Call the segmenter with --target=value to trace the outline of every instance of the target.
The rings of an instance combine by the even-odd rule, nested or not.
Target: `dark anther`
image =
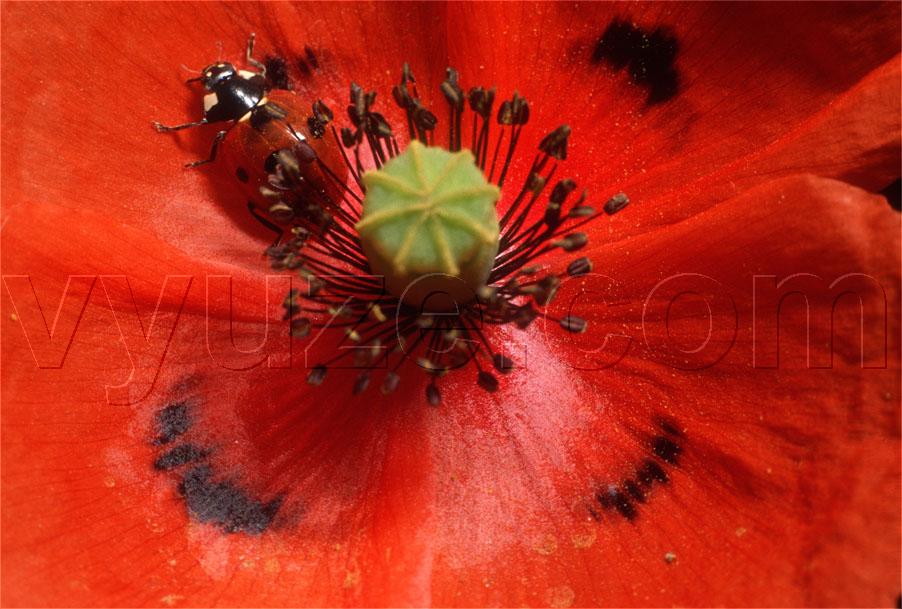
[[[509,358],[500,353],[495,353],[492,359],[494,368],[499,372],[503,374],[508,374],[514,369],[514,362]]]
[[[355,127],[359,127],[367,111],[366,102],[366,96],[364,91],[360,86],[355,83],[351,83],[350,88],[350,104],[348,108],[348,115],[352,123]]]
[[[409,64],[405,62],[402,67],[402,84],[412,83],[416,83],[416,80],[410,68]]]
[[[405,83],[400,85],[395,85],[392,89],[392,96],[397,105],[403,109],[407,109],[411,106],[413,101],[408,92]]]
[[[549,305],[557,293],[560,286],[560,279],[554,275],[550,275],[541,279],[536,286],[539,289],[532,295],[538,305],[544,307]]]
[[[584,275],[591,272],[593,268],[591,261],[586,256],[581,258],[577,259],[570,263],[567,268],[567,274],[572,277]]]
[[[541,151],[558,160],[565,160],[567,155],[567,147],[568,139],[572,129],[567,125],[562,125],[544,137],[538,146]]]
[[[342,145],[347,148],[350,148],[354,146],[356,142],[356,138],[353,132],[349,128],[345,127],[341,129],[341,137]]]
[[[486,120],[490,119],[495,96],[495,89],[493,88],[487,91],[482,87],[475,87],[470,90],[468,94],[469,103],[471,110]]]
[[[370,374],[367,370],[359,374],[354,384],[352,391],[354,395],[360,394],[368,388],[370,380]]]
[[[417,100],[411,94],[408,88],[407,84],[415,84],[415,79],[411,72],[408,64],[404,63],[402,69],[402,76],[400,84],[393,87],[392,92],[393,97],[398,106],[410,112],[415,107]]]
[[[285,310],[283,319],[287,320],[290,319],[302,309],[298,298],[300,294],[299,290],[296,288],[291,288],[283,301],[282,306]],[[278,250],[277,252],[269,253],[267,254],[274,258],[280,256],[282,248],[280,246],[276,246],[269,249],[272,250]]]
[[[417,127],[425,131],[432,131],[436,126],[438,121],[436,116],[430,111],[422,107],[418,107],[414,113],[414,120]]]
[[[292,337],[299,338],[304,338],[309,335],[312,325],[311,320],[307,318],[295,318],[290,323],[290,333]]]
[[[546,184],[546,178],[540,174],[532,172],[527,179],[526,189],[536,194],[540,193],[544,188]]]
[[[462,90],[459,85],[459,71],[449,67],[447,70],[447,75],[446,80],[441,83],[440,88],[447,101],[458,110],[462,110],[464,102],[464,95]]]
[[[382,115],[374,112],[368,115],[369,120],[368,121],[367,132],[378,137],[391,137],[392,133],[391,127]]]
[[[676,464],[683,449],[672,440],[664,436],[657,436],[653,438],[651,445],[654,454],[663,460],[671,464]]]
[[[506,100],[500,105],[497,117],[497,123],[504,125],[524,125],[528,122],[529,116],[529,108],[528,103],[525,98],[521,97],[515,92],[511,100]]]
[[[618,212],[624,208],[629,204],[629,199],[627,195],[621,192],[615,195],[605,203],[603,208],[606,214],[612,215]]]
[[[389,372],[385,377],[382,384],[381,388],[382,394],[390,394],[396,390],[400,382],[400,378],[398,374],[394,372]]]
[[[326,366],[318,365],[311,369],[310,373],[308,375],[307,380],[308,384],[316,386],[321,385],[324,380],[326,376],[327,370]]]
[[[560,321],[560,326],[567,331],[573,333],[582,333],[586,331],[587,327],[587,322],[583,319],[569,314]]]
[[[496,377],[489,373],[481,370],[478,374],[477,383],[483,389],[491,393],[497,391],[499,385]]]
[[[427,384],[426,393],[427,400],[431,406],[437,406],[441,404],[441,395],[439,390],[437,386],[433,383]]]
[[[550,200],[546,207],[545,214],[543,220],[546,225],[551,229],[557,228],[561,222],[561,204]]]
[[[560,247],[565,251],[572,252],[582,248],[588,243],[588,235],[583,232],[577,232],[568,235],[563,239],[552,242],[552,245]]]
[[[324,135],[326,126],[333,120],[334,116],[331,110],[320,99],[312,105],[313,115],[308,118],[308,123],[311,133],[314,138],[320,138]]]
[[[594,208],[590,206],[581,205],[577,205],[569,210],[568,214],[568,218],[582,218],[591,216],[596,213]]]
[[[514,322],[520,330],[528,328],[538,315],[538,312],[530,306],[528,306],[519,310],[514,318]]]
[[[563,203],[576,187],[576,183],[570,178],[559,181],[553,188],[549,198],[552,202],[560,204]]]

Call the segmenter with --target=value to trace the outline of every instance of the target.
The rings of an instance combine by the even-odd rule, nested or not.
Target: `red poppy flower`
[[[542,605],[891,605],[900,592],[899,216],[878,193],[898,180],[900,160],[899,4],[326,4],[6,4],[2,7],[3,368],[2,601],[4,605]],[[564,122],[573,130],[555,180],[571,176],[596,207],[618,192],[628,193],[630,206],[586,228],[594,273],[563,282],[546,315],[588,321],[588,331],[574,335],[539,319],[523,332],[509,325],[487,330],[493,345],[518,363],[489,393],[467,368],[441,377],[442,405],[433,409],[423,396],[431,378],[409,363],[395,392],[351,394],[359,370],[336,370],[318,387],[307,384],[308,364],[330,356],[333,344],[291,341],[279,320],[290,275],[271,276],[262,253],[272,236],[250,217],[233,176],[179,166],[207,154],[215,129],[165,138],[149,125],[197,117],[199,99],[181,83],[216,56],[238,58],[248,32],[257,33],[257,49],[302,99],[342,109],[350,81],[378,92],[377,107],[395,127],[406,122],[390,91],[408,62],[424,105],[439,117],[435,143],[446,146],[447,106],[440,90],[448,65],[459,71],[462,86],[496,86],[499,101],[519,92],[531,110],[497,208],[507,210],[544,136]],[[559,272],[575,257],[556,249],[538,261]]]

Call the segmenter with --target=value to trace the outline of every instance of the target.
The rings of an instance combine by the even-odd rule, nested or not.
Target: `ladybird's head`
[[[237,75],[237,71],[232,64],[225,62],[218,62],[204,68],[200,77],[191,80],[188,82],[200,81],[206,90],[211,91],[215,90],[218,86]]]

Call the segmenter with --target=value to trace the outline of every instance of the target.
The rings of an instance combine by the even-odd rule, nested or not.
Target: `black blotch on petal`
[[[158,445],[168,444],[188,430],[191,423],[187,404],[183,402],[178,402],[169,405],[160,410],[156,416],[156,424],[157,436],[154,443]]]
[[[615,509],[617,512],[628,520],[634,520],[637,515],[636,508],[627,495],[622,492],[616,487],[609,487],[606,491],[602,491],[597,494],[597,498],[602,507],[609,509]]]
[[[682,443],[684,435],[678,422],[668,418],[659,416],[652,419],[652,426],[660,431],[647,439],[644,447],[647,452],[635,462],[630,471],[622,478],[608,482],[593,492],[598,505],[605,511],[630,521],[638,518],[640,509],[652,503],[655,486],[669,484],[671,480],[665,468],[669,466],[676,466],[683,451]],[[594,519],[599,520],[601,515],[590,507],[589,511]]]
[[[669,482],[669,477],[660,465],[651,459],[646,459],[639,469],[637,475],[639,482],[645,486],[651,486],[654,482],[658,482],[665,484]]]
[[[670,436],[679,437],[683,436],[683,432],[679,428],[677,424],[673,421],[668,419],[662,418],[660,421],[660,427],[662,431],[666,434]]]
[[[651,447],[654,454],[661,459],[671,464],[676,464],[683,449],[678,444],[669,438],[664,436],[655,436],[651,442]]]
[[[166,471],[171,470],[196,460],[201,459],[206,456],[208,452],[192,444],[181,444],[166,452],[156,459],[153,466],[157,471]]]
[[[213,481],[213,474],[209,465],[199,465],[186,472],[179,485],[179,491],[184,497],[189,513],[200,522],[215,524],[228,533],[243,532],[251,534],[259,534],[265,531],[271,523],[281,504],[281,498],[265,503],[252,498],[228,481],[219,482]]]
[[[305,45],[304,50],[305,56],[308,64],[314,69],[319,69],[319,62],[317,57],[312,48]]]
[[[887,199],[890,206],[897,211],[902,211],[902,178],[897,178],[895,181],[879,192]]]
[[[623,482],[624,491],[625,489],[629,495],[639,503],[644,503],[646,499],[646,493],[636,481],[628,479]]]
[[[266,56],[263,63],[266,69],[266,80],[269,87],[273,89],[291,90],[293,88],[288,73],[288,65],[284,58],[277,56]]]
[[[304,46],[304,55],[297,58],[297,66],[302,76],[308,77],[311,76],[314,71],[319,69],[319,61],[313,49],[308,46]]]
[[[592,63],[606,62],[616,71],[627,68],[633,83],[644,87],[647,91],[646,104],[651,105],[665,102],[675,97],[679,90],[680,78],[674,64],[678,51],[678,43],[676,38],[667,28],[659,27],[649,31],[623,20],[615,19],[608,26],[595,45],[592,56]]]

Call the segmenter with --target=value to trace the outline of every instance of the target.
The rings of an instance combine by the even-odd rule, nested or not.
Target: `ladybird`
[[[249,69],[237,69],[233,64],[221,61],[208,65],[199,76],[188,80],[186,84],[198,82],[204,87],[202,120],[169,126],[154,121],[153,126],[160,132],[171,132],[212,124],[222,125],[222,129],[214,137],[208,158],[189,163],[186,167],[193,168],[220,160],[225,170],[240,184],[248,199],[248,208],[257,219],[276,232],[281,232],[279,225],[289,225],[294,218],[293,210],[271,209],[261,193],[270,182],[270,175],[276,170],[279,152],[288,149],[305,162],[302,169],[305,199],[324,208],[328,207],[340,186],[323,168],[329,166],[330,157],[337,154],[335,147],[310,133],[300,98],[291,91],[272,89],[267,85],[265,65],[253,58],[254,33],[248,39],[245,58]]]

